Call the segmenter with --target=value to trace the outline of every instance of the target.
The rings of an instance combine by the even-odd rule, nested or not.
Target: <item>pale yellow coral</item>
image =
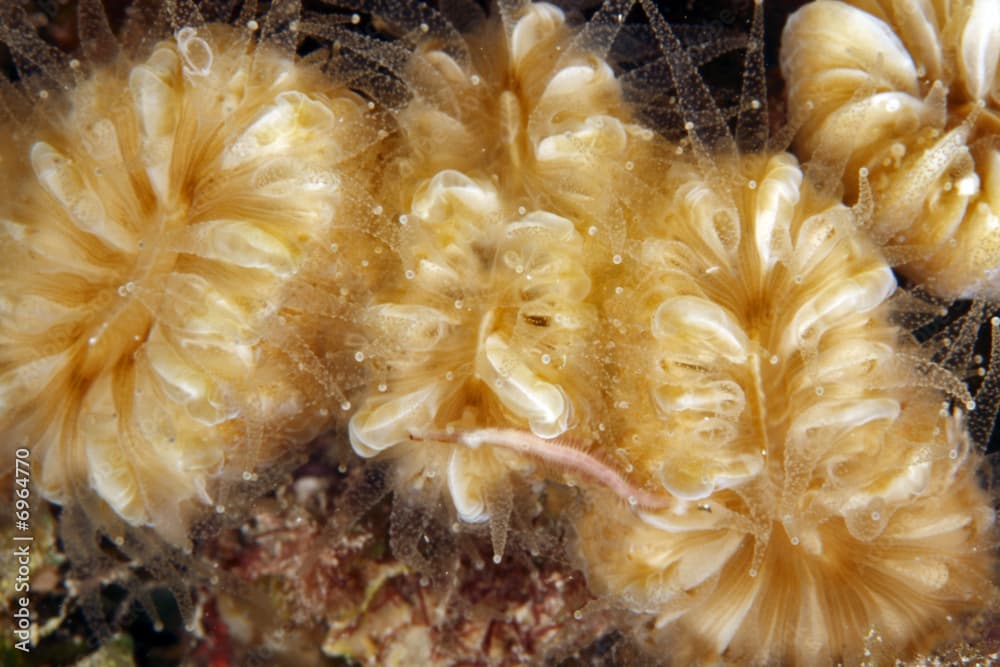
[[[790,17],[783,34],[781,63],[788,85],[788,101],[792,117],[803,124],[796,140],[796,150],[844,170],[844,184],[849,196],[867,201],[874,194],[873,234],[906,275],[929,290],[946,298],[1000,297],[1000,61],[1000,6],[993,0],[908,0],[901,2],[886,0],[817,0]]]
[[[591,299],[591,277],[619,263],[625,221],[641,188],[615,186],[637,179],[640,164],[648,168],[654,133],[634,123],[610,65],[578,44],[561,11],[550,4],[536,3],[510,9],[509,21],[488,23],[448,50],[433,38],[416,48],[406,72],[415,97],[397,115],[405,149],[392,164],[383,198],[386,232],[403,263],[396,281],[386,285],[364,317],[372,343],[366,351],[381,372],[349,427],[353,449],[364,456],[393,455],[400,476],[423,487],[428,477],[444,479],[461,519],[479,522],[492,516],[490,494],[505,492],[509,470],[530,471],[534,465],[510,452],[445,444],[434,437],[449,429],[515,427],[547,440],[589,425],[600,400],[600,380],[593,345],[598,329],[597,310]]]
[[[582,239],[569,220],[545,211],[528,212],[504,221],[497,192],[489,182],[475,181],[455,171],[444,171],[427,182],[404,217],[408,229],[404,281],[391,293],[383,291],[385,301],[370,308],[366,317],[377,337],[376,348],[388,365],[387,374],[351,421],[350,434],[355,451],[368,457],[403,444],[408,468],[435,470],[434,461],[447,452],[444,445],[411,442],[411,435],[421,439],[447,427],[514,424],[548,439],[562,434],[578,420],[573,393],[563,386],[568,376],[577,379],[588,372],[579,366],[596,323],[596,309],[584,302],[590,291],[590,280],[582,267]],[[506,466],[497,465],[492,452],[454,448],[447,465],[447,482],[460,516],[472,522],[488,517],[485,494]]]
[[[376,138],[364,101],[243,30],[212,25],[182,28],[133,65],[115,63],[95,67],[47,118],[22,119],[17,139],[4,142],[0,170],[0,430],[6,446],[32,447],[46,496],[66,503],[92,490],[131,525],[149,525],[181,543],[194,505],[223,505],[222,480],[255,479],[260,466],[315,437],[348,403],[341,387],[351,377],[334,375],[344,336],[329,333],[370,279],[359,263],[364,252],[336,252],[358,241],[359,169]]]
[[[745,157],[728,193],[681,164],[665,180],[674,201],[647,226],[648,238],[628,264],[631,285],[608,303],[609,312],[622,323],[616,348],[630,382],[616,385],[613,433],[619,453],[647,492],[666,493],[675,500],[665,509],[610,510],[599,501],[576,522],[583,561],[593,588],[625,599],[630,609],[654,613],[677,665],[718,655],[735,663],[823,664],[864,659],[866,636],[883,641],[881,659],[930,645],[948,615],[975,608],[991,595],[993,509],[974,475],[978,457],[970,451],[960,412],[946,409],[947,394],[930,386],[954,384],[954,392],[967,399],[957,382],[933,378],[930,366],[907,355],[885,305],[896,284],[877,248],[857,233],[851,210],[815,192],[792,156]]]
[[[562,11],[548,3],[530,3],[511,10],[507,21],[489,21],[465,37],[461,57],[432,39],[418,47],[408,66],[408,83],[417,94],[399,114],[400,130],[406,140],[406,151],[393,167],[400,172],[393,186],[404,210],[415,191],[442,170],[455,170],[473,178],[491,179],[498,190],[505,216],[520,208],[548,211],[570,219],[588,243],[589,254],[606,263],[618,249],[630,211],[643,205],[635,200],[645,193],[640,174],[651,168],[650,148],[656,143],[653,131],[635,121],[611,66],[589,47],[579,30],[568,25]],[[602,250],[589,250],[599,243]]]

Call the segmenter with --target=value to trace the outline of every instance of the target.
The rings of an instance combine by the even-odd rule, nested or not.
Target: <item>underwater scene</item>
[[[0,0],[0,493],[0,662],[6,666],[313,666],[1000,665],[996,458],[1000,404],[1000,1],[985,0]]]

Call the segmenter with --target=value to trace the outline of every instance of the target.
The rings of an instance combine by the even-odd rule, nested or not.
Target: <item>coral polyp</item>
[[[1000,157],[997,145],[1000,128],[1000,10],[993,0],[878,2],[848,2],[821,0],[807,5],[789,19],[782,38],[782,70],[788,82],[789,104],[795,118],[803,124],[796,140],[797,150],[825,161],[832,169],[844,168],[844,184],[849,197],[870,200],[876,209],[871,231],[906,275],[935,294],[948,298],[997,298],[1000,293]]]
[[[441,472],[460,517],[476,523],[492,516],[490,496],[509,496],[507,471],[533,471],[533,464],[507,451],[468,448],[430,439],[430,434],[450,429],[517,427],[549,440],[590,424],[600,402],[598,369],[592,347],[599,326],[590,277],[618,261],[632,190],[606,186],[634,178],[631,171],[648,160],[654,132],[634,123],[610,66],[579,43],[581,38],[556,7],[540,2],[515,9],[503,22],[492,20],[465,38],[465,59],[430,38],[416,49],[407,68],[409,83],[419,94],[396,115],[405,148],[395,160],[384,200],[390,229],[385,231],[402,262],[397,279],[380,291],[364,317],[371,343],[366,352],[380,372],[349,428],[354,449],[363,456],[385,455],[400,459],[399,474],[421,486]]]
[[[469,176],[495,179],[505,210],[546,210],[571,219],[582,234],[595,224],[599,235],[623,234],[621,223],[612,227],[609,216],[628,201],[630,189],[621,185],[631,179],[655,134],[636,122],[611,65],[602,56],[601,43],[579,27],[569,25],[561,9],[547,3],[516,4],[464,36],[459,48],[432,38],[420,42],[407,67],[407,84],[419,94],[399,112],[400,129],[407,141],[407,151],[398,162],[398,191],[405,208],[409,194],[442,170],[454,169]]]
[[[865,660],[865,650],[881,652],[877,659],[906,655],[932,644],[948,617],[985,605],[991,594],[993,508],[974,475],[979,458],[971,451],[962,418],[966,390],[950,386],[907,353],[902,333],[890,325],[887,301],[897,285],[876,247],[857,233],[853,211],[817,192],[806,180],[794,157],[745,156],[739,169],[723,163],[731,189],[719,189],[697,171],[678,164],[664,186],[675,198],[659,217],[649,220],[640,256],[629,263],[633,286],[607,307],[623,324],[617,346],[629,383],[621,383],[614,403],[622,408],[613,430],[637,484],[675,499],[667,509],[619,509],[616,517],[600,499],[576,521],[582,558],[592,587],[623,598],[631,609],[655,614],[660,641],[677,665],[721,658],[737,664],[819,664]],[[960,408],[948,409],[948,388],[960,394]]]
[[[674,167],[667,191],[675,194],[658,218],[649,222],[639,257],[628,263],[635,286],[609,299],[608,310],[622,323],[617,344],[626,363],[623,374],[646,380],[621,386],[619,403],[630,406],[620,420],[630,432],[623,447],[640,474],[657,477],[672,495],[695,500],[754,479],[787,454],[782,429],[803,440],[812,425],[852,411],[858,425],[892,415],[873,394],[845,387],[843,374],[850,368],[872,366],[873,373],[892,358],[895,332],[870,313],[896,289],[893,275],[876,249],[851,234],[851,211],[803,187],[801,170],[792,156],[778,155],[770,159],[745,158],[755,164],[735,179],[738,189],[723,193],[683,166]]]
[[[445,171],[434,177],[416,197],[406,224],[416,227],[407,244],[407,277],[395,296],[369,309],[366,318],[378,333],[378,354],[389,363],[387,376],[351,421],[350,433],[355,450],[368,457],[398,445],[431,451],[413,457],[419,466],[433,471],[434,449],[448,457],[447,478],[459,515],[472,522],[488,516],[485,497],[491,484],[488,471],[505,467],[488,452],[476,452],[461,448],[450,454],[448,446],[411,442],[411,438],[450,426],[515,424],[546,438],[561,435],[578,419],[581,395],[563,388],[568,376],[579,382],[589,372],[577,362],[596,323],[596,310],[585,303],[591,284],[581,265],[583,240],[568,219],[537,210],[503,222],[497,194],[488,183],[477,183],[457,172]]]
[[[188,522],[199,504],[224,508],[225,485],[256,478],[261,465],[289,453],[323,431],[348,403],[349,376],[335,377],[329,361],[344,355],[341,337],[328,333],[329,323],[347,319],[356,295],[364,294],[366,278],[356,256],[335,250],[357,240],[358,194],[368,176],[363,168],[378,138],[365,101],[254,32],[257,22],[242,30],[220,24],[183,25],[136,60],[74,67],[80,81],[66,93],[57,89],[38,91],[44,111],[31,117],[8,117],[16,133],[4,141],[0,174],[0,215],[3,252],[0,284],[0,428],[6,448],[31,446],[40,464],[42,489],[50,499],[66,504],[93,491],[130,525],[151,525],[175,542],[185,543]],[[4,29],[14,51],[29,58],[40,46],[14,31],[16,15]],[[21,91],[7,90],[9,108],[42,84],[27,69]]]

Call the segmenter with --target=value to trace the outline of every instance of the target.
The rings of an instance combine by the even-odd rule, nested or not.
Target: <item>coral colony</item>
[[[138,562],[162,549],[176,555],[170,569],[203,584],[205,527],[225,515],[238,524],[304,460],[329,446],[382,475],[394,494],[393,535],[405,532],[404,515],[489,539],[495,565],[531,540],[523,516],[527,502],[545,530],[570,532],[555,555],[584,573],[588,597],[618,614],[594,632],[620,632],[648,662],[672,664],[881,664],[926,658],[992,614],[997,605],[994,502],[980,474],[998,393],[1000,321],[990,315],[1000,290],[1000,7],[994,0],[814,0],[788,18],[779,61],[787,86],[788,141],[770,137],[760,1],[744,49],[742,86],[729,105],[701,79],[690,34],[673,30],[650,0],[607,0],[583,21],[552,4],[501,0],[489,9],[372,0],[303,9],[298,2],[139,2],[115,32],[99,0],[79,0],[80,52],[69,55],[43,41],[18,3],[4,3],[0,30],[17,70],[0,87],[0,436],[8,474],[30,454],[33,488],[61,508],[63,547],[88,563],[115,547]],[[347,585],[359,549],[340,543],[335,586],[300,590],[302,615]],[[283,546],[252,558],[229,548],[234,572],[296,573]],[[548,619],[566,605],[562,574],[535,574]],[[365,590],[401,573],[380,565],[362,570]],[[360,660],[365,648],[339,634],[326,648]],[[398,559],[435,563],[394,537]],[[331,516],[372,505],[336,501]],[[310,545],[341,538],[309,528]],[[450,593],[429,592],[442,614]]]

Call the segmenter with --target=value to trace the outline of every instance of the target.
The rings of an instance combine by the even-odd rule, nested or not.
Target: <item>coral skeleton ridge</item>
[[[876,209],[871,231],[907,277],[944,298],[1000,298],[1000,74],[1000,5],[993,0],[938,1],[816,0],[790,16],[782,36],[781,66],[788,85],[789,107],[802,126],[796,141],[797,150],[844,168],[844,184],[849,198],[871,199]]]
[[[854,664],[914,658],[957,635],[959,620],[997,607],[994,501],[978,476],[984,454],[967,429],[977,397],[961,377],[981,327],[992,339],[991,359],[979,359],[982,410],[994,411],[1000,391],[1000,319],[983,326],[984,300],[1000,297],[1000,149],[997,145],[1000,14],[996,0],[811,2],[788,21],[781,60],[799,157],[768,144],[761,1],[756,2],[738,110],[720,110],[684,45],[650,1],[608,0],[580,27],[555,5],[504,0],[476,22],[451,4],[348,2],[306,12],[297,1],[166,3],[155,35],[137,10],[117,41],[97,0],[79,0],[86,62],[66,59],[42,42],[19,9],[0,9],[0,40],[10,44],[19,79],[0,83],[0,182],[0,435],[5,453],[30,446],[43,494],[71,511],[81,505],[97,530],[117,539],[123,522],[189,548],[197,518],[264,494],[303,456],[336,437],[361,460],[387,461],[395,494],[390,544],[409,529],[398,518],[421,515],[419,530],[445,513],[454,533],[489,530],[496,564],[502,563],[512,507],[530,509],[573,535],[567,554],[603,606],[623,610],[630,636],[660,662],[676,664]],[[893,303],[910,283],[936,296],[927,313],[956,298],[977,298],[952,358],[935,357],[898,323]],[[649,63],[622,62],[618,40],[648,39],[657,50]],[[658,127],[642,105],[672,99],[661,118],[680,119],[680,127]],[[633,100],[640,82],[665,80],[673,88]]]

